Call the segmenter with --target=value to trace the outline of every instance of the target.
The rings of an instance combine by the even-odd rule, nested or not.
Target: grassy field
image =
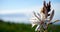
[[[34,26],[32,29],[31,24],[18,23],[15,23],[5,22],[2,20],[0,20],[0,32],[36,32],[34,31],[35,27]],[[50,25],[48,29],[49,32],[60,32],[60,25]]]

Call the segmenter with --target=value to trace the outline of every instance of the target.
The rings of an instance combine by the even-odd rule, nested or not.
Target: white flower
[[[54,14],[54,9],[50,15],[50,18],[47,18],[46,20],[45,15],[46,14],[40,13],[40,16],[39,13],[37,15],[34,11],[33,14],[34,12],[34,17],[30,19],[32,20],[30,20],[31,22],[33,28],[36,24],[37,26],[35,30],[35,31],[40,30],[41,27],[39,26],[42,25],[44,29],[47,29],[47,24],[50,24]]]

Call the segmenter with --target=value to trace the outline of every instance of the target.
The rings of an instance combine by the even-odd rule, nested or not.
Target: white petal
[[[40,25],[38,25],[35,30],[35,31],[40,30]]]
[[[50,21],[51,21],[54,15],[54,9],[50,15]]]
[[[32,28],[33,27],[37,24],[32,24]]]

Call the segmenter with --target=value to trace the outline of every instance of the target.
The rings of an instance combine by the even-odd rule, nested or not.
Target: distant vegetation
[[[0,32],[36,32],[34,31],[35,27],[34,26],[32,29],[31,24],[18,23],[14,23],[6,22],[2,20],[0,20]],[[60,25],[50,25],[48,29],[48,31],[49,31],[52,32],[50,31],[55,32],[60,32]]]

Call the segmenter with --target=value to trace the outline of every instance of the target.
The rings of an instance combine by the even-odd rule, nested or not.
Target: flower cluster
[[[50,2],[46,4],[45,0],[44,2],[44,5],[41,11],[39,12],[41,13],[37,13],[33,12],[34,16],[31,20],[32,27],[34,27],[36,24],[37,26],[35,30],[36,31],[43,31],[47,30],[49,24],[52,24],[58,21],[60,21],[60,20],[57,20],[53,22],[51,21],[54,15],[54,11],[53,9],[51,13],[51,7],[50,3],[52,2],[48,1]],[[50,12],[50,13],[49,14],[49,12]]]

